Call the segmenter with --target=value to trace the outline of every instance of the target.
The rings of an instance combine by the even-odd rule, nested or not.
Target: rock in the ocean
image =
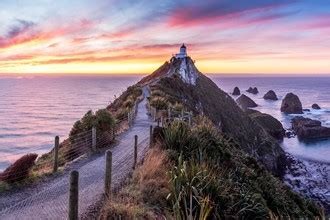
[[[317,104],[316,103],[312,105],[313,110],[314,109],[317,109],[318,110],[322,108]]]
[[[248,91],[247,89],[246,91],[253,94],[258,94],[259,92],[257,88],[258,87],[251,88],[253,87],[249,87]]]
[[[282,102],[281,108],[281,112],[282,112],[290,114],[303,114],[301,101],[300,100],[298,96],[292,93],[288,93],[285,97]]]
[[[241,94],[240,91],[238,87],[235,87],[233,91],[233,93],[231,94],[236,96]]]
[[[246,112],[252,119],[256,120],[258,124],[264,128],[266,132],[275,138],[275,139],[282,140],[285,134],[285,130],[284,130],[283,126],[280,121],[270,115],[254,110],[250,109],[249,108]]]
[[[302,117],[303,116],[297,116],[292,119],[292,127],[295,132],[299,138],[304,139],[309,139],[326,138],[330,138],[330,128],[322,126],[320,121]]]
[[[247,96],[243,94],[236,100],[236,101],[241,108],[243,109],[256,107],[258,106],[252,99]]]
[[[269,100],[278,100],[276,93],[272,90],[269,90],[263,97],[264,99]]]

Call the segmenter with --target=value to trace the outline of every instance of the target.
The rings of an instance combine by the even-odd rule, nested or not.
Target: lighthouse
[[[177,58],[183,58],[187,57],[187,49],[185,45],[186,44],[182,44],[182,46],[180,48],[180,52],[174,56]]]

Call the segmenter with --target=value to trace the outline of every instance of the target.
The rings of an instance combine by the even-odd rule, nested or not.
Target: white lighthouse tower
[[[177,58],[183,58],[187,57],[187,49],[185,45],[183,43],[182,46],[180,48],[180,52],[174,56]]]

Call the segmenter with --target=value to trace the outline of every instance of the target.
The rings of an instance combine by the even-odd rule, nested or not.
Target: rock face
[[[248,91],[247,89],[246,91],[253,94],[258,94],[259,92],[257,88],[258,87],[251,88],[253,87],[249,87]]]
[[[283,126],[280,121],[270,115],[254,110],[250,109],[249,108],[246,112],[251,118],[257,121],[257,123],[263,127],[267,133],[276,139],[281,140],[284,138],[285,134],[285,130],[283,127]]]
[[[326,138],[330,138],[330,128],[322,126],[320,121],[302,117],[303,116],[297,116],[292,119],[292,127],[295,132],[299,138],[304,139],[309,139]]]
[[[258,106],[252,99],[247,96],[243,94],[242,94],[236,101],[241,108],[244,109],[249,108],[253,108]]]
[[[266,100],[278,100],[276,93],[272,90],[270,90],[262,97]]]
[[[316,103],[312,105],[313,110],[314,109],[317,109],[318,110],[322,108],[317,104]]]
[[[183,80],[182,81],[188,84],[195,85],[198,78],[201,74],[194,64],[194,61],[189,57],[182,58],[178,58],[172,57],[170,61],[171,62],[165,62],[164,64],[151,74],[143,78],[139,83],[139,84],[144,85],[146,84],[155,82],[162,78],[166,77],[170,77],[174,75],[179,77]]]
[[[233,95],[237,96],[241,94],[239,88],[237,87],[235,87],[232,94]]]
[[[281,112],[283,112],[289,114],[303,114],[302,105],[298,96],[292,93],[288,93],[285,97],[282,102],[281,108]]]

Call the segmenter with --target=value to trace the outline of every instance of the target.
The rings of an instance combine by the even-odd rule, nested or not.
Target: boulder
[[[313,109],[317,109],[318,110],[322,108],[318,105],[319,104],[314,103],[312,106]]]
[[[233,95],[237,96],[241,94],[239,88],[237,87],[235,87],[232,94]]]
[[[311,139],[326,138],[330,138],[330,128],[322,126],[320,121],[302,117],[303,116],[297,116],[292,119],[292,128],[296,134],[300,139]]]
[[[266,100],[278,100],[276,93],[272,90],[270,90],[262,97]]]
[[[248,91],[247,89],[246,91],[253,94],[258,94],[259,92],[257,88],[258,87],[251,88],[253,87],[249,87]]]
[[[236,100],[236,101],[241,108],[243,109],[256,107],[258,106],[252,99],[247,96],[243,94]]]
[[[283,127],[283,126],[280,121],[270,115],[263,113],[260,112],[255,110],[250,109],[245,112],[253,119],[256,120],[259,125],[264,128],[265,131],[270,135],[276,139],[281,140],[283,139],[285,134],[285,130]]]
[[[300,100],[298,96],[292,93],[288,93],[285,97],[282,102],[281,108],[281,112],[283,112],[289,114],[303,114],[301,101]]]

